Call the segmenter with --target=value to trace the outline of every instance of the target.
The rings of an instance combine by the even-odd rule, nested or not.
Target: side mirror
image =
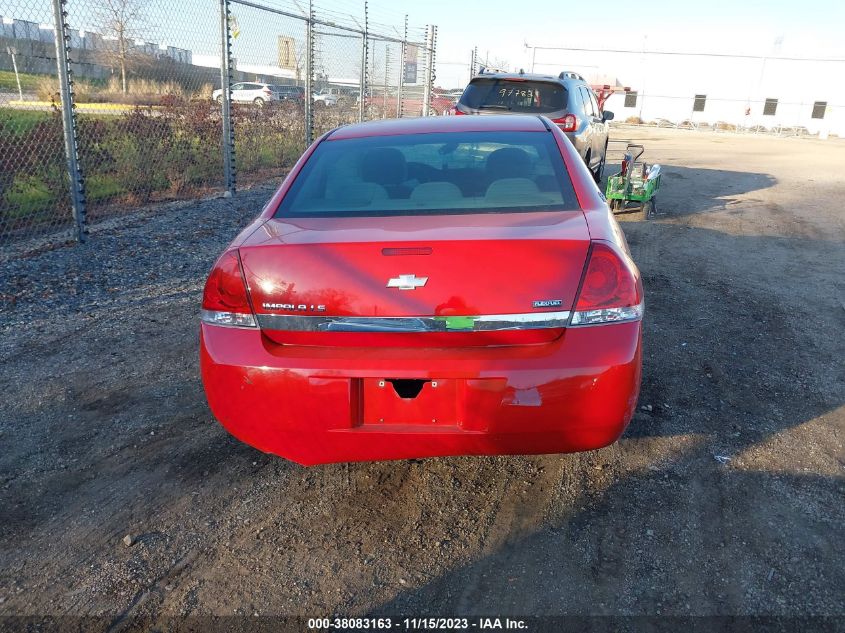
[[[614,119],[614,113],[611,111],[606,111],[606,110],[602,112],[602,117],[603,121],[609,121]]]

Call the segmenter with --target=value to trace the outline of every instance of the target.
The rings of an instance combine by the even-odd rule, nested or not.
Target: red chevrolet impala
[[[596,449],[616,441],[633,415],[640,385],[643,294],[640,277],[621,232],[585,165],[560,129],[542,116],[481,116],[397,120],[351,125],[326,134],[307,150],[256,221],[243,231],[218,259],[205,285],[201,322],[201,365],[203,382],[212,412],[232,434],[257,448],[306,464],[451,455],[558,453]]]

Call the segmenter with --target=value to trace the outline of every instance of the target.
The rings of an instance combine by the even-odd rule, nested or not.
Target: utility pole
[[[647,33],[643,37],[641,61],[641,74],[642,78],[640,90],[641,94],[639,96],[638,94],[639,106],[638,118],[642,124],[643,109],[645,96],[647,75],[646,70],[647,66],[646,61],[646,53]]]

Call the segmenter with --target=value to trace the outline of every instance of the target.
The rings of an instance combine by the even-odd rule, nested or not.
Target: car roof
[[[568,76],[564,78],[557,76],[543,74],[525,73],[500,73],[484,72],[486,73],[476,75],[471,78],[471,82],[480,79],[495,79],[514,80],[537,81],[543,81],[561,84],[570,82],[581,83],[586,83],[585,80],[574,77]]]
[[[533,115],[486,115],[482,116],[439,116],[372,121],[345,126],[336,130],[330,135],[329,140],[337,140],[383,136],[414,134],[484,131],[513,131],[540,132],[548,129],[540,117]]]

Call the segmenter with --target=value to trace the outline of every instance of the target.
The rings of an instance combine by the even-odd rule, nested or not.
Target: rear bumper
[[[569,329],[553,343],[507,347],[449,348],[343,348],[278,345],[257,331],[201,324],[201,377],[212,412],[231,434],[254,447],[308,465],[322,463],[470,454],[477,455],[561,453],[596,449],[617,441],[630,420],[636,405],[641,375],[641,322]],[[441,392],[423,391],[418,402],[403,400],[392,391],[375,392],[380,379],[423,379],[441,382]],[[418,403],[429,403],[436,418],[428,420]],[[414,411],[410,421],[402,420],[403,411]]]

